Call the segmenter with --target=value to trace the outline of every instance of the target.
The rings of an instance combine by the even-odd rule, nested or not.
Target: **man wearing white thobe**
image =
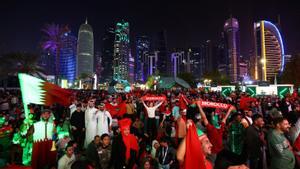
[[[97,134],[97,113],[98,109],[95,108],[95,102],[92,100],[91,99],[88,103],[87,110],[86,108],[85,115],[85,124],[86,134],[84,146],[86,148],[91,141],[93,141],[94,138]]]
[[[105,105],[106,104],[102,103],[98,106],[99,109],[97,115],[97,133],[100,137],[103,134],[107,133],[108,135],[110,132],[112,122],[112,118],[110,114],[106,109],[105,111]]]

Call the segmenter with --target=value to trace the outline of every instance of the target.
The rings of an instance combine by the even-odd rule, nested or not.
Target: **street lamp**
[[[210,86],[212,80],[210,79],[204,79],[204,85],[206,86]]]

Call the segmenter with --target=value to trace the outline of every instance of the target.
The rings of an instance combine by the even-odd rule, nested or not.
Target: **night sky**
[[[253,22],[262,19],[277,22],[278,15],[280,15],[281,21],[281,25],[286,53],[291,54],[300,53],[300,11],[300,6],[295,2],[283,0],[281,1],[253,1],[249,0],[231,1],[214,0],[206,1],[183,1],[149,0],[145,1],[125,0],[120,1],[106,0],[64,1],[30,1],[28,0],[17,2],[17,0],[0,0],[0,53],[4,53],[12,51],[21,51],[38,52],[38,48],[42,35],[41,29],[45,23],[49,23],[68,24],[71,29],[73,34],[77,36],[80,24],[84,22],[86,17],[88,17],[88,22],[94,28],[95,50],[100,52],[101,46],[100,41],[106,27],[112,25],[117,21],[121,19],[128,20],[130,24],[131,37],[144,34],[149,35],[164,29],[167,31],[167,41],[169,49],[176,48],[183,48],[197,46],[209,39],[215,41],[219,39],[225,20],[232,16],[238,19],[240,26],[241,48],[241,54],[247,56],[251,47],[251,29]]]

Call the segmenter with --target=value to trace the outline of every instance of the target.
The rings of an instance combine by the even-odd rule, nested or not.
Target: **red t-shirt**
[[[210,141],[213,146],[212,149],[212,153],[215,154],[219,153],[223,148],[223,134],[225,126],[226,125],[222,122],[220,125],[220,129],[218,129],[211,124],[209,122],[208,125],[206,127],[207,131],[207,135]]]

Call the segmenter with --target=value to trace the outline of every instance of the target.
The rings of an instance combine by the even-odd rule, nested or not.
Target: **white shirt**
[[[144,105],[146,109],[148,114],[148,118],[155,118],[155,111],[163,102],[162,100],[160,103],[155,106],[151,107],[148,107],[143,101],[143,105]]]
[[[72,164],[75,162],[75,155],[73,154],[70,159],[66,154],[60,158],[58,162],[58,169],[71,169]]]

